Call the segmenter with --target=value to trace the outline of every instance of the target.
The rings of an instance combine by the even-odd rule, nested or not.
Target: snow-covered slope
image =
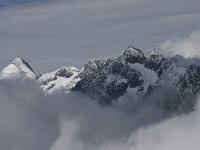
[[[33,70],[27,62],[20,58],[15,58],[9,65],[4,68],[0,74],[0,78],[1,80],[6,79],[30,79],[34,81],[38,84],[40,88],[49,93],[52,93],[60,90],[64,90],[66,93],[70,91],[75,85],[79,80],[78,75],[79,71],[77,68],[73,67],[64,67],[57,70],[49,73],[45,73],[39,76],[38,74],[33,71]]]
[[[35,80],[37,77],[36,73],[35,73],[28,63],[23,60],[24,59],[19,58],[15,58],[8,66],[4,68],[0,74],[0,79],[17,78],[26,78],[30,79]]]
[[[79,80],[79,78],[77,76],[79,72],[79,70],[77,68],[73,67],[63,67],[53,72],[42,74],[44,75],[41,75],[37,81],[37,82],[41,88],[48,92],[48,93],[52,93],[60,90],[64,90],[65,92],[69,92],[75,85]]]
[[[109,105],[116,102],[120,100],[120,102],[123,96],[129,95],[129,97],[135,98],[146,96],[150,94],[157,89],[162,87],[169,86],[169,85],[179,93],[180,97],[190,94],[195,95],[200,89],[200,61],[196,59],[188,59],[178,56],[167,58],[161,55],[159,46],[157,47],[150,53],[146,55],[139,49],[131,46],[124,50],[122,54],[116,58],[103,60],[92,60],[87,63],[79,74],[80,81],[78,81],[73,90],[78,91],[97,98],[102,104]]]
[[[74,67],[64,67],[52,72],[43,74],[38,77],[31,67],[24,60],[17,58],[1,72],[0,77],[1,79],[6,78],[14,78],[23,77],[31,79],[38,83],[39,87],[48,93],[53,93],[59,91],[63,91],[66,93],[76,91],[94,97],[103,105],[109,105],[123,102],[123,97],[139,98],[148,96],[158,89],[168,86],[177,92],[179,96],[175,99],[181,99],[188,95],[194,95],[200,91],[200,60],[195,58],[193,59],[187,59],[181,56],[165,57],[160,53],[160,48],[156,47],[153,51],[146,55],[140,49],[130,46],[121,53],[118,57],[104,60],[91,60],[87,63],[84,66],[80,71]]]
[[[140,49],[135,48],[131,46],[126,49],[122,53],[119,57],[113,59],[99,60],[94,60],[90,61],[86,64],[82,70],[79,75],[80,81],[76,85],[74,89],[75,91],[79,91],[83,93],[88,94],[95,97],[100,97],[100,102],[104,104],[109,104],[113,103],[113,100],[116,100],[122,96],[128,93],[134,97],[138,97],[146,94],[149,86],[153,84],[158,80],[158,76],[157,72],[147,67],[146,68],[146,63],[147,59],[144,54]]]

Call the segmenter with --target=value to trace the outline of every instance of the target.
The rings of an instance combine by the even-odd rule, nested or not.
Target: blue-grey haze
[[[0,2],[0,17],[0,70],[13,59],[16,57],[22,57],[30,63],[36,71],[50,71],[63,66],[74,65],[80,67],[91,58],[98,59],[115,56],[120,54],[122,50],[131,45],[148,51],[152,50],[154,46],[159,45],[169,39],[176,38],[184,38],[190,35],[190,33],[200,29],[200,0],[110,0],[28,0],[17,0],[14,1],[10,0],[5,0]]]

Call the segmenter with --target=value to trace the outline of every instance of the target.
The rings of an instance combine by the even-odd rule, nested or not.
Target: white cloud
[[[198,105],[198,109],[194,112],[190,114],[179,116],[168,120],[158,124],[152,125],[146,128],[141,128],[137,130],[132,132],[132,133],[128,139],[122,137],[114,139],[109,139],[99,144],[94,145],[90,145],[90,143],[84,143],[80,140],[78,136],[81,129],[80,122],[76,122],[75,124],[72,124],[68,121],[62,124],[61,134],[50,150],[65,150],[63,149],[69,150],[73,149],[84,150],[125,150],[123,149],[130,150],[190,150],[199,150],[200,145],[199,141],[200,135],[200,111],[199,109],[200,105]],[[68,125],[72,125],[71,127]]]
[[[164,94],[162,91],[158,91],[148,99],[144,100],[138,100],[130,99],[134,103],[129,103],[122,108],[102,107],[98,105],[95,101],[85,96],[72,93],[68,95],[57,94],[49,96],[43,94],[32,82],[10,81],[0,81],[0,88],[0,149],[17,150],[95,150],[161,150],[199,150],[200,145],[199,140],[200,136],[200,132],[199,128],[200,124],[200,105],[197,105],[197,109],[193,112],[189,114],[177,116],[167,120],[168,116],[165,116],[162,110],[162,105],[169,97],[169,93]],[[155,105],[157,101],[160,105]],[[170,96],[174,94],[171,91]]]
[[[169,56],[173,56],[179,54],[177,55],[181,55],[187,58],[197,57],[200,58],[200,31],[194,31],[196,32],[192,32],[189,37],[181,39],[182,38],[178,38],[169,40],[168,39],[165,43],[161,44],[161,49],[162,49],[164,54]]]

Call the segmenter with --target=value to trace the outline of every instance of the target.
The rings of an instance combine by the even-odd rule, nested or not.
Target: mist
[[[164,103],[169,101],[166,97],[169,91],[165,89],[161,90],[159,95],[152,94],[148,99],[136,99],[125,97],[131,102],[119,107],[101,107],[95,100],[83,95],[76,93],[71,93],[67,95],[60,93],[52,95],[47,95],[41,90],[31,81],[13,81],[5,80],[0,82],[0,149],[15,150],[71,150],[75,149],[80,150],[125,150],[142,150],[153,149],[164,150],[170,149],[174,150],[181,149],[190,149],[195,150],[200,146],[198,141],[200,133],[198,128],[200,123],[199,116],[199,105],[197,105],[195,110],[188,113],[168,113],[164,108]]]
[[[187,58],[199,58],[200,56],[200,48],[199,44],[200,40],[200,31],[194,31],[184,38],[177,37],[175,38],[170,39],[165,42],[161,44],[162,52],[166,55],[168,56],[181,55]]]

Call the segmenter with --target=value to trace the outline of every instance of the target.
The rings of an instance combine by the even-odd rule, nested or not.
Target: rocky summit
[[[161,54],[159,47],[156,47],[153,51],[148,54],[144,54],[143,51],[137,48],[131,46],[126,49],[116,58],[110,58],[103,60],[91,60],[80,70],[74,67],[64,67],[52,72],[39,75],[33,71],[29,64],[22,59],[18,58],[16,59],[3,70],[0,75],[1,80],[5,79],[11,79],[16,77],[24,78],[28,78],[35,81],[41,89],[50,94],[51,94],[57,91],[64,91],[65,93],[74,92],[79,92],[92,97],[97,100],[101,105],[111,105],[115,103],[120,103],[124,96],[128,96],[132,98],[139,98],[148,96],[155,91],[161,88],[169,87],[176,91],[178,98],[178,102],[189,95],[195,96],[200,91],[200,60],[196,59],[187,59],[181,56],[166,57]]]

